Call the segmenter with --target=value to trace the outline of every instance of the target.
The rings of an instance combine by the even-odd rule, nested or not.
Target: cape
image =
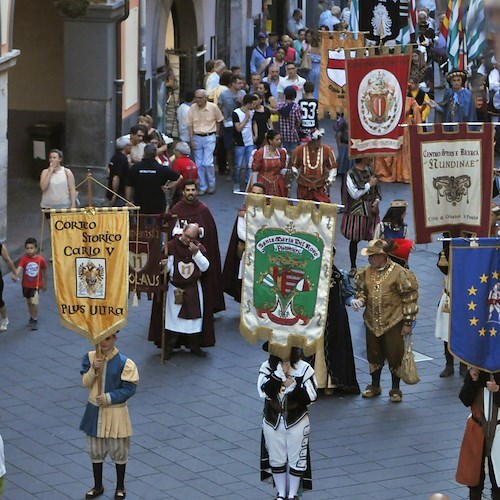
[[[199,200],[191,204],[181,199],[171,210],[171,216],[177,216],[177,220],[183,224],[190,223],[197,223],[200,227],[204,229],[204,237],[199,239],[206,249],[206,255],[210,263],[210,267],[203,275],[201,281],[204,299],[204,306],[205,310],[202,334],[202,346],[211,346],[215,344],[215,338],[213,314],[225,310],[225,303],[223,291],[220,250],[219,248],[217,226],[208,206]]]
[[[237,247],[240,240],[237,233],[238,216],[234,224],[229,244],[223,269],[223,280],[224,292],[233,297],[237,302],[241,302],[241,291],[242,281],[238,279],[238,276],[240,261],[237,256]]]

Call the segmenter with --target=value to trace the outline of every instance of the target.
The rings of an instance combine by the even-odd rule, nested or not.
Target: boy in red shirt
[[[37,330],[38,308],[38,299],[37,295],[39,289],[46,290],[47,274],[47,264],[44,258],[38,254],[37,242],[35,238],[28,238],[25,242],[25,247],[26,253],[20,260],[17,270],[17,276],[23,271],[22,278],[23,295],[27,299],[30,318],[28,325],[33,330]]]

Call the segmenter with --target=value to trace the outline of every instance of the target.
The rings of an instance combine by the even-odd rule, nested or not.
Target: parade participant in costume
[[[437,103],[433,100],[429,101],[430,106],[436,109],[443,114],[443,122],[473,122],[477,119],[474,99],[471,91],[465,88],[467,73],[461,70],[454,70],[447,75],[447,80],[451,87],[445,91],[444,97],[442,103]]]
[[[374,239],[383,239],[387,241],[392,240],[395,242],[394,251],[390,256],[393,260],[404,267],[408,267],[409,254],[414,248],[414,244],[412,240],[408,239],[408,227],[404,220],[407,212],[408,202],[404,200],[397,199],[392,201],[390,206],[383,218],[381,222],[377,225],[375,230]]]
[[[371,158],[359,158],[355,160],[355,167],[350,170],[345,177],[345,188],[343,192],[343,202],[345,209],[343,216],[341,230],[343,235],[350,240],[349,252],[351,265],[350,275],[354,275],[356,271],[356,258],[358,245],[359,241],[373,239],[375,228],[379,221],[379,203],[381,199],[381,195],[377,178],[369,165]]]
[[[439,302],[436,315],[435,330],[435,337],[443,341],[444,345],[444,353],[446,362],[446,366],[441,372],[439,376],[443,379],[454,374],[454,359],[452,355],[448,350],[448,346],[450,335],[450,295],[449,270],[450,233],[446,232],[443,235],[444,241],[442,242],[443,246],[438,259],[437,266],[444,275],[443,284],[443,292]],[[465,364],[460,361],[460,373],[463,377],[467,372],[467,368]]]
[[[314,368],[319,388],[324,390],[325,395],[332,395],[337,391],[349,394],[359,394],[360,390],[357,380],[349,320],[346,305],[356,304],[360,307],[359,299],[355,298],[356,290],[350,283],[348,274],[333,265],[328,304],[328,315],[324,335],[314,357]]]
[[[308,405],[317,399],[315,374],[311,366],[300,358],[300,350],[292,347],[289,358],[285,360],[273,355],[261,365],[257,385],[260,397],[265,399],[263,415],[263,442],[265,446],[261,446],[261,480],[267,479],[271,474],[277,489],[277,500],[294,500],[299,498],[298,493],[301,481],[304,489],[312,489],[310,464],[309,439],[310,429],[308,411]],[[268,350],[267,341],[262,348]]]
[[[246,208],[245,204],[239,211],[234,225],[229,244],[223,269],[222,277],[224,286],[224,292],[233,297],[237,302],[241,302],[241,294],[242,280],[244,265],[245,246],[246,236]],[[266,194],[266,189],[264,184],[257,182],[252,185],[250,192],[256,194]]]
[[[402,150],[398,153],[390,156],[382,157],[377,157],[375,163],[375,171],[377,176],[380,181],[389,182],[398,182],[409,183],[411,179],[411,167],[412,163],[411,158],[409,131],[409,127],[404,127],[404,132]],[[408,125],[422,123],[420,107],[415,99],[407,96],[405,99],[405,118],[404,123]]]
[[[221,260],[216,223],[208,206],[199,200],[195,183],[191,181],[186,181],[184,188],[182,200],[172,208],[171,213],[176,219],[172,234],[180,234],[184,226],[189,223],[197,223],[200,227],[200,241],[206,249],[206,254],[211,266],[202,278],[202,285],[205,295],[205,311],[202,336],[202,346],[206,347],[214,345],[215,339],[213,320],[213,314],[225,310],[225,306],[221,276]]]
[[[134,362],[119,352],[115,345],[117,335],[113,334],[104,339],[99,345],[102,356],[91,351],[83,357],[81,371],[83,386],[90,389],[89,397],[86,409],[79,428],[86,433],[88,441],[88,450],[93,464],[94,486],[86,493],[86,498],[95,498],[102,495],[104,491],[103,482],[103,463],[108,452],[116,465],[117,483],[114,499],[124,499],[126,495],[124,484],[126,465],[128,459],[132,429],[127,404],[128,399],[135,394],[139,378],[138,370]]]
[[[251,183],[259,182],[265,186],[266,193],[273,196],[287,197],[287,191],[285,177],[288,160],[287,151],[281,147],[281,134],[274,130],[269,130],[266,135],[267,144],[253,153],[250,164],[252,171]]]
[[[295,149],[292,159],[292,166],[297,169],[297,196],[299,199],[310,200],[321,202],[330,203],[329,187],[335,180],[337,173],[336,161],[334,153],[331,147],[321,143],[321,139],[324,135],[324,129],[316,129],[311,134],[309,142],[301,145]]]
[[[391,402],[401,402],[403,395],[400,389],[400,379],[397,374],[404,354],[404,336],[412,334],[413,324],[418,312],[418,282],[416,276],[409,270],[402,267],[391,260],[388,255],[391,251],[389,243],[378,239],[370,241],[369,246],[363,249],[361,254],[368,257],[369,265],[361,270],[356,274],[355,281],[357,289],[357,297],[361,302],[361,307],[365,307],[364,318],[366,329],[366,348],[372,381],[361,394],[365,398],[372,398],[381,394],[380,378],[385,359],[388,362],[392,378],[392,387],[389,393]],[[353,304],[353,310],[359,310],[359,304]]]
[[[485,481],[485,463],[487,458],[487,464],[493,500],[500,500],[500,423],[498,410],[500,405],[500,373],[492,375],[471,367],[464,379],[464,383],[459,396],[463,404],[467,407],[471,407],[471,414],[468,419],[460,453],[456,477],[457,482],[468,486],[470,500],[481,500]]]
[[[184,226],[182,234],[174,237],[168,244],[168,258],[161,261],[162,265],[166,265],[169,276],[169,283],[166,301],[165,327],[167,334],[167,345],[164,359],[170,359],[179,336],[188,337],[180,342],[189,346],[193,354],[202,357],[206,357],[206,352],[201,349],[201,334],[203,323],[204,309],[204,300],[205,296],[202,291],[201,276],[210,267],[210,263],[206,256],[206,248],[199,242],[200,228],[197,223],[189,223]]]
[[[426,92],[420,88],[418,79],[411,75],[409,79],[408,92],[407,96],[414,98],[417,103],[420,107],[421,117],[422,122],[426,122],[431,110],[430,102],[430,98]]]
[[[338,112],[337,117],[333,124],[333,129],[335,133],[338,151],[338,171],[337,173],[340,178],[341,184],[341,192],[342,200],[344,197],[343,192],[345,188],[344,177],[350,169],[354,167],[355,161],[349,158],[349,138],[348,123],[343,114],[344,113]]]

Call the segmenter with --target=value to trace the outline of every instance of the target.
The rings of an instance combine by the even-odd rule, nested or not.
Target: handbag
[[[414,356],[413,350],[413,346],[412,335],[407,335],[404,340],[405,344],[405,351],[402,359],[401,364],[397,372],[397,376],[403,380],[407,384],[412,385],[417,384],[420,380]]]
[[[305,70],[311,70],[312,68],[312,63],[311,56],[307,53],[303,55],[301,60],[300,69]]]

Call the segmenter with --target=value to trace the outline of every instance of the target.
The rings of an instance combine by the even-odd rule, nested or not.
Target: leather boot
[[[172,357],[174,348],[177,342],[178,336],[178,334],[174,332],[167,330],[166,335],[166,342],[165,346],[164,359],[167,360],[171,358]]]
[[[206,357],[207,353],[201,349],[201,334],[190,335],[190,349],[192,354],[197,356],[200,357]]]
[[[465,377],[468,371],[468,368],[466,364],[461,362],[460,363],[460,375],[463,377]]]
[[[454,366],[453,357],[449,352],[447,346],[448,348],[448,343],[444,342],[445,353],[446,365],[444,369],[442,371],[439,376],[442,378],[445,378],[450,376],[454,374]]]

